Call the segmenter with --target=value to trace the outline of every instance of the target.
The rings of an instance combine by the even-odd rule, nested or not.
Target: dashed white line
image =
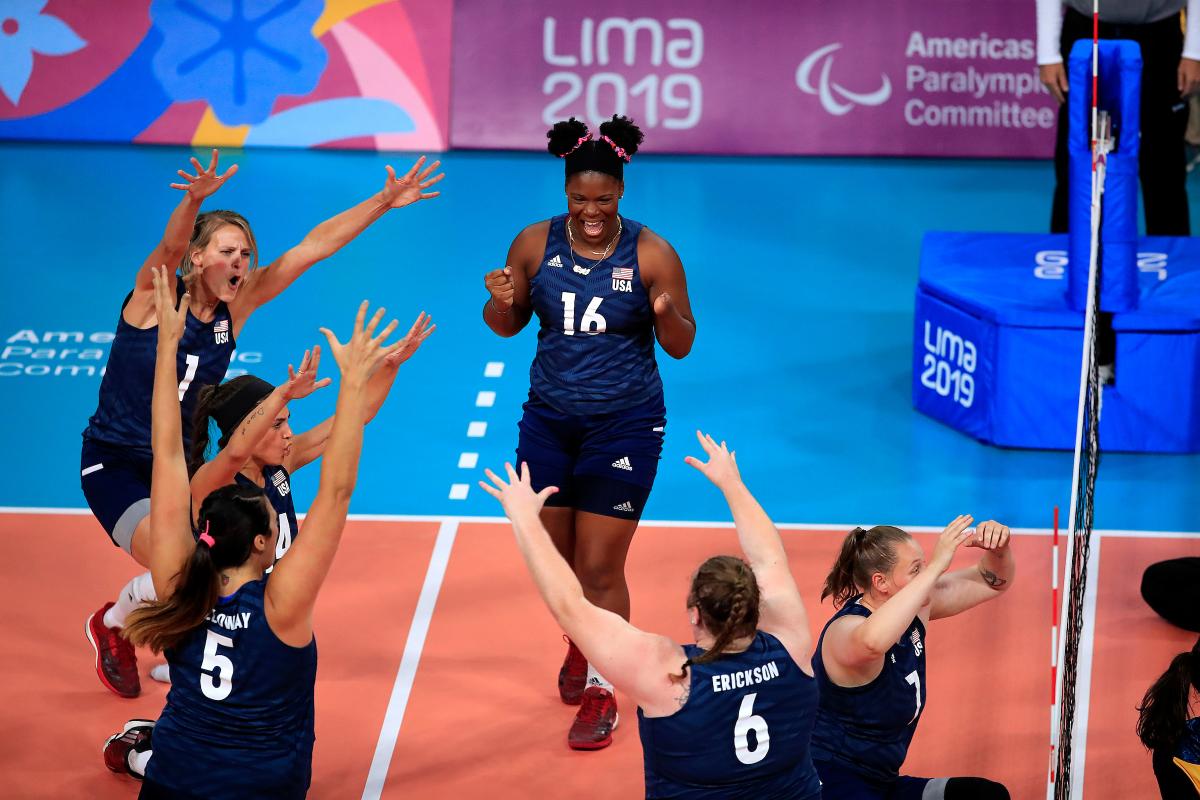
[[[484,372],[484,376],[490,378],[497,378],[502,376],[505,367],[504,362],[487,362]]]
[[[467,434],[468,438],[481,438],[486,435],[487,427],[487,422],[483,421],[473,421],[469,423]]]
[[[449,499],[454,500],[463,500],[467,498],[469,490],[469,484],[463,483],[453,483],[450,488],[449,495]]]
[[[477,467],[479,456],[478,452],[464,452],[460,454],[457,466],[461,469],[473,469]]]
[[[496,395],[495,391],[480,391],[477,395],[475,403],[475,407],[493,407],[495,403]]]

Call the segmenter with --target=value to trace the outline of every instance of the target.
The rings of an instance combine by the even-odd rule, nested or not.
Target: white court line
[[[352,514],[346,518],[353,521],[378,521],[489,524],[508,523],[507,518],[502,516],[471,515],[417,514]],[[1115,529],[1097,529],[1093,532],[1100,536],[1111,538],[1155,539],[1200,537],[1200,531],[1158,531]],[[731,529],[735,526],[729,521],[679,520],[664,520],[642,519],[638,525],[650,528],[708,528]],[[92,512],[86,508],[50,507],[18,507],[0,506],[0,514],[53,514],[90,516]],[[801,523],[779,522],[776,526],[785,531],[851,531],[858,523]],[[944,527],[921,525],[898,525],[904,530],[914,533],[939,533]],[[1051,528],[1012,528],[1012,534],[1045,536],[1053,533]]]
[[[444,521],[440,527],[410,629],[362,796],[363,800],[377,800],[381,795],[386,779],[430,624],[458,528],[457,521]]]

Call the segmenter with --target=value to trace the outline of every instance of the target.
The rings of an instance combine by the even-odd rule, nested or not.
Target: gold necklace
[[[620,216],[618,216],[618,228],[611,240],[601,253],[590,249],[589,252],[602,257],[585,272],[576,263],[574,259],[574,240],[570,217],[568,217],[565,227],[569,246],[569,251],[574,271],[584,274],[598,267],[602,262],[608,258],[610,249],[614,247],[623,229],[623,225]]]

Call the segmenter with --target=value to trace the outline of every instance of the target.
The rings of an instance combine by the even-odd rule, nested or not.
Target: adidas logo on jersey
[[[635,510],[630,501],[625,501],[624,503],[614,506],[613,510],[629,513],[634,513]]]
[[[550,259],[546,261],[546,266],[558,268],[562,268],[564,265],[560,255],[555,255]]]
[[[916,656],[920,657],[923,651],[923,646],[920,635],[919,630],[913,630],[910,638],[914,648],[914,652]]]
[[[290,492],[290,486],[285,473],[281,470],[274,473],[271,479],[273,484],[276,488],[281,496],[287,496]]]
[[[627,471],[632,471],[633,469],[630,461],[628,457],[622,457],[612,463],[611,467]]]

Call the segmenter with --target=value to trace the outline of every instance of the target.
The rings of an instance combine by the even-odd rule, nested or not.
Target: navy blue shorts
[[[116,545],[129,552],[134,532],[139,522],[149,514],[152,467],[152,455],[130,448],[112,445],[84,438],[81,457],[81,486],[89,507]]]
[[[878,782],[831,763],[813,761],[822,783],[822,796],[828,798],[838,798],[842,800],[923,800],[927,785],[935,779],[906,776],[899,776],[892,782]],[[941,797],[940,792],[933,797]]]
[[[589,415],[570,415],[557,410],[531,391],[519,425],[518,462],[528,462],[535,491],[551,485],[559,487],[559,491],[548,499],[546,506],[568,507],[605,516],[634,520],[640,519],[655,479],[663,445],[665,425],[665,407],[661,395],[636,406],[609,413]]]

